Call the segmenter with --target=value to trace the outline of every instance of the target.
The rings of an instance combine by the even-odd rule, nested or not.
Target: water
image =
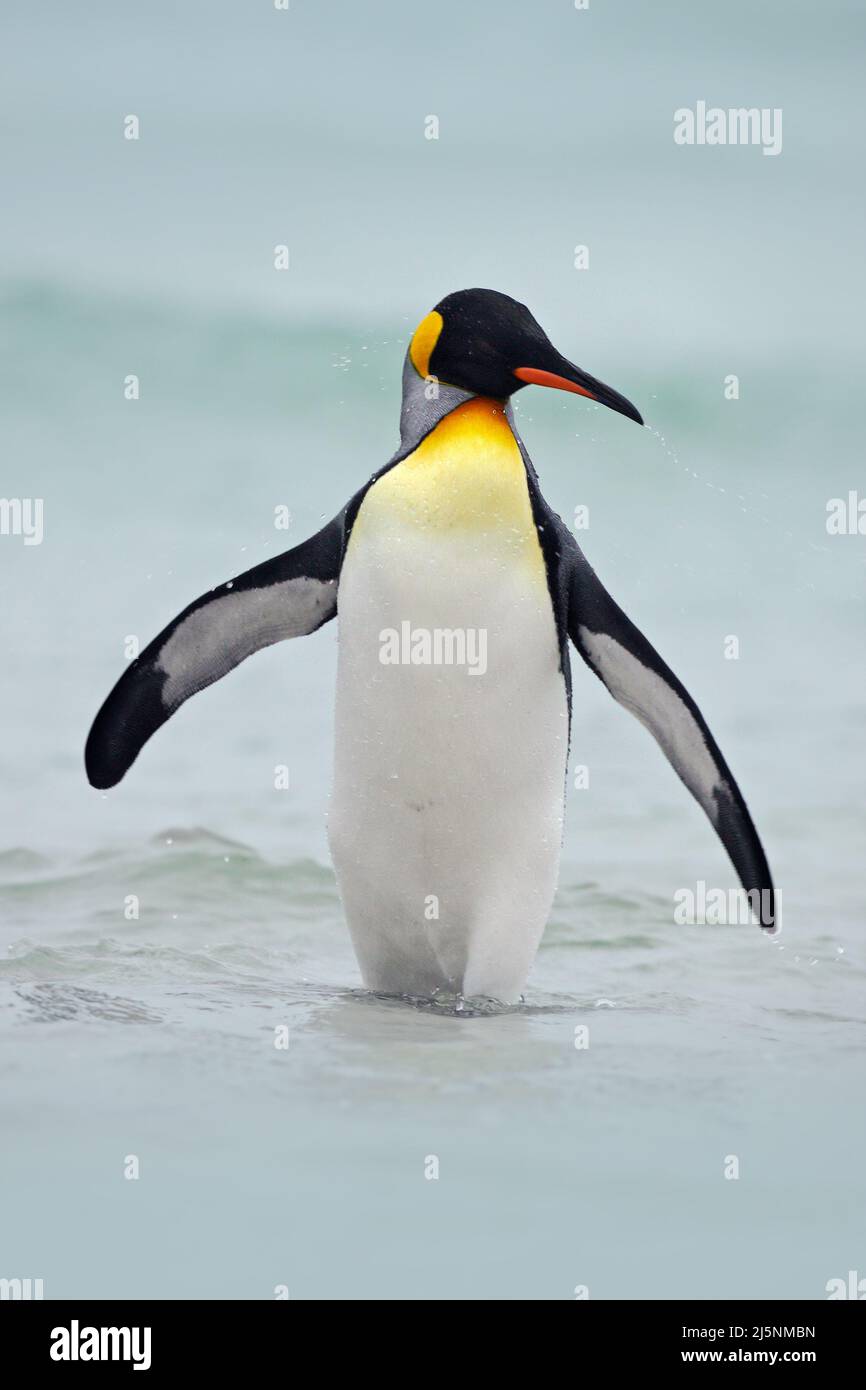
[[[271,1297],[279,1284],[296,1297],[566,1298],[586,1284],[592,1297],[822,1297],[827,1280],[864,1267],[863,538],[827,536],[826,501],[862,484],[862,348],[845,307],[862,275],[847,187],[805,108],[839,128],[851,83],[832,77],[857,49],[844,6],[834,50],[806,59],[785,5],[763,37],[751,15],[749,83],[728,37],[630,6],[621,104],[610,97],[610,21],[593,7],[581,44],[565,50],[565,16],[532,25],[521,7],[488,65],[450,98],[434,82],[446,40],[408,15],[388,56],[371,43],[353,6],[332,37],[324,18],[293,6],[289,84],[261,24],[219,4],[175,24],[167,51],[136,41],[103,9],[99,72],[62,6],[52,17],[33,111],[6,156],[22,196],[10,208],[2,299],[3,495],[45,498],[44,544],[2,537],[4,676],[0,691],[0,1035],[2,1039],[0,1277],[43,1277],[47,1296]],[[570,789],[560,892],[522,1007],[493,1013],[373,999],[362,991],[326,850],[336,629],[261,653],[189,704],[153,740],[120,787],[103,796],[85,785],[81,750],[93,714],[122,667],[125,638],[147,640],[194,595],[310,534],[394,449],[405,338],[435,298],[466,283],[489,283],[526,298],[561,349],[641,406],[648,430],[554,393],[522,392],[518,420],[550,502],[567,518],[590,507],[582,544],[602,579],[697,697],[748,799],[784,898],[784,928],[775,942],[751,927],[676,927],[672,901],[678,888],[736,882],[712,831],[645,733],[576,660],[572,763],[590,767],[589,789]],[[719,100],[786,106],[783,155],[728,149],[716,164],[675,162],[668,126],[673,107],[719,90]],[[526,201],[516,210],[492,98],[495,72],[516,72],[522,57],[548,93],[548,107],[526,101],[509,149]],[[410,132],[417,105],[444,113],[440,147],[419,149]],[[298,259],[284,289],[263,266],[284,225]],[[118,150],[109,122],[141,104],[147,140]],[[592,240],[592,276],[571,270],[571,245]],[[48,195],[65,208],[63,255],[57,253]],[[10,120],[23,96],[13,71],[0,96]],[[406,238],[406,216],[425,208],[429,235]],[[467,53],[481,52],[481,21],[465,15]],[[140,375],[141,400],[122,399],[127,373]],[[736,370],[741,399],[725,401],[721,382]],[[314,74],[330,72],[326,121]],[[275,765],[289,766],[289,791],[274,790]],[[289,535],[272,524],[278,505],[291,510]],[[594,149],[575,143],[593,112]],[[204,12],[209,62],[196,63]],[[67,53],[92,82],[73,85]]]

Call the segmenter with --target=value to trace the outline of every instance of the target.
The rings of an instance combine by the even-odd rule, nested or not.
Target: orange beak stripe
[[[530,367],[520,367],[514,370],[514,375],[526,383],[560,389],[581,395],[593,400],[597,399],[591,392],[559,375]]]

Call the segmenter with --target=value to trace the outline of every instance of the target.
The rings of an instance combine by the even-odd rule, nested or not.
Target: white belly
[[[556,885],[561,841],[568,737],[567,705],[551,602],[539,563],[526,563],[525,542],[506,526],[472,530],[420,525],[364,501],[340,576],[335,774],[328,832],[344,907],[365,983],[371,990],[421,996],[443,991],[513,1002],[520,997],[546,923]],[[382,664],[383,630],[399,632],[407,621],[413,630],[470,629],[470,653],[479,656],[481,630],[486,634],[486,672],[473,675],[465,664]],[[479,648],[472,648],[471,630],[479,634]]]

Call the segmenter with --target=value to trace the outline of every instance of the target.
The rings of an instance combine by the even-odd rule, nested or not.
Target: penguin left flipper
[[[761,926],[771,931],[777,927],[776,899],[767,859],[744,799],[698,706],[673,672],[604,588],[561,518],[553,514],[534,489],[543,545],[555,572],[551,576],[559,609],[565,608],[565,630],[584,660],[620,704],[634,714],[653,736],[678,775],[706,813],[726,849]]]
[[[275,642],[313,632],[336,615],[338,582],[346,535],[346,510],[313,537],[201,596],[180,613],[147,647],[117,682],[94,720],[85,748],[85,765],[90,784],[101,789],[112,787],[124,776],[145,743],[189,697],[222,677],[251,654]]]

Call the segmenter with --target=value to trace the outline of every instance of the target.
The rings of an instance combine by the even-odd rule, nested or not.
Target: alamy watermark
[[[849,490],[846,498],[830,498],[826,504],[826,530],[829,535],[866,535],[866,498],[861,498],[856,490]]]
[[[41,545],[44,535],[42,498],[0,498],[0,536],[21,536],[25,545]]]
[[[756,921],[766,927],[772,927],[774,934],[778,934],[782,927],[782,896],[780,890],[732,888],[709,888],[704,880],[698,880],[694,887],[677,889],[674,895],[674,924],[679,925],[706,925],[710,926],[749,925]]]
[[[0,1301],[38,1301],[44,1298],[44,1282],[42,1278],[33,1279],[29,1278],[0,1278]]]
[[[113,1327],[82,1325],[74,1318],[69,1327],[57,1326],[51,1332],[50,1358],[55,1361],[118,1361],[131,1362],[134,1371],[151,1369],[151,1328],[135,1326]]]
[[[379,638],[380,643],[379,660],[382,665],[425,665],[465,667],[469,676],[481,676],[487,671],[487,630],[483,628],[413,628],[409,621],[403,621],[399,629],[387,628],[380,631]]]
[[[849,1270],[846,1279],[838,1277],[829,1279],[825,1285],[828,1301],[849,1300],[862,1301],[866,1300],[866,1278],[860,1278],[858,1270]]]
[[[698,100],[694,109],[681,107],[674,112],[673,141],[679,145],[761,145],[763,155],[777,156],[782,151],[782,108],[730,108],[708,107],[704,100]]]

